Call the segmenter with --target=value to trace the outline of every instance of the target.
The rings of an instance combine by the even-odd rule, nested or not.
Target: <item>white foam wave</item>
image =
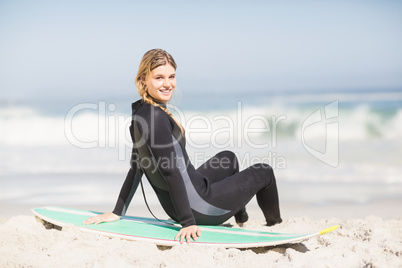
[[[55,116],[43,115],[33,109],[25,107],[0,108],[0,145],[7,145],[30,146],[43,146],[72,145],[83,148],[100,148],[109,147],[113,148],[121,144],[130,144],[130,140],[127,134],[127,128],[130,121],[127,116],[118,114],[110,116],[86,111],[86,112],[74,114],[68,113],[64,116]]]
[[[329,119],[325,118],[325,107],[312,109],[290,108],[279,106],[255,107],[246,107],[239,110],[215,113],[215,111],[205,113],[193,112],[186,113],[184,122],[187,123],[186,127],[195,140],[210,140],[221,133],[226,134],[226,140],[231,135],[236,139],[240,138],[245,140],[249,135],[268,140],[285,137],[300,140],[302,131],[311,139],[329,138],[327,139],[339,139],[342,141],[357,140],[383,139],[392,140],[402,136],[402,109],[386,114],[380,111],[376,111],[367,106],[362,105],[351,109],[338,109],[337,116]],[[311,125],[305,125],[308,119],[317,111],[321,112],[321,120]],[[327,125],[331,123],[339,124],[338,131],[335,133],[329,132]],[[221,140],[225,139],[220,134]]]
[[[38,112],[30,108],[24,107],[20,107],[16,108],[6,108],[0,109],[0,144],[13,145],[53,145],[62,144],[66,141],[63,138],[64,128],[60,118],[54,117],[41,116]]]
[[[339,140],[365,140],[375,138],[392,140],[402,136],[402,109],[387,114],[372,110],[367,106],[359,106],[353,109],[339,110],[338,116],[326,121],[323,106],[321,110],[322,120],[310,126],[303,125],[310,116],[319,109],[311,109],[279,106],[243,107],[239,106],[225,112],[212,110],[207,112],[176,110],[175,115],[180,122],[186,127],[188,143],[200,144],[213,143],[218,148],[232,145],[240,140],[264,141],[272,143],[278,138],[288,138],[300,140],[301,132],[305,130],[306,137],[312,139],[338,137],[337,133],[328,133],[327,123],[337,123],[339,127]],[[10,108],[0,108],[0,145],[36,146],[53,145],[72,145],[84,148],[106,147],[110,148],[131,146],[131,140],[129,136],[128,127],[130,123],[130,116],[117,113],[101,114],[96,111],[88,111],[74,114],[68,113],[64,116],[55,116],[43,115],[32,109],[25,107],[14,107]]]

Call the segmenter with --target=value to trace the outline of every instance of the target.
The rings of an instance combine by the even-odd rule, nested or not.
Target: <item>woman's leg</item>
[[[258,204],[263,212],[267,225],[273,225],[282,221],[280,216],[278,192],[277,191],[276,180],[272,168],[266,164],[258,164],[250,167],[229,177],[211,184],[208,199],[214,202],[214,204],[220,207],[230,208],[234,210],[237,208],[244,208],[254,195],[256,195]]]
[[[208,160],[197,169],[197,171],[207,178],[210,183],[211,184],[215,183],[219,181],[227,178],[239,172],[239,166],[238,161],[236,156],[233,152],[229,151],[222,151],[214,156]],[[234,215],[236,223],[245,223],[248,219],[248,215],[244,206],[243,208]]]
[[[275,224],[283,222],[282,221],[280,214],[279,201],[278,192],[276,183],[276,179],[273,172],[272,168],[269,166],[268,172],[270,176],[270,182],[268,186],[259,191],[256,195],[257,200],[258,204],[262,210],[266,220],[268,227]]]
[[[199,167],[198,166],[197,172],[201,173],[204,177],[208,178],[208,180],[211,184],[231,176],[239,172],[239,168],[238,161],[236,156],[233,152],[229,151],[222,151],[217,154],[209,159]]]

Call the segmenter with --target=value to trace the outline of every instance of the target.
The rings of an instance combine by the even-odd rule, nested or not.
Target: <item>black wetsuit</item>
[[[185,147],[185,140],[179,127],[173,119],[159,107],[146,103],[142,99],[132,104],[133,116],[130,131],[133,141],[131,168],[123,185],[113,213],[120,215],[125,215],[126,210],[137,188],[140,178],[144,173],[152,186],[163,208],[168,215],[184,227],[197,224],[218,225],[235,216],[237,222],[244,222],[248,219],[245,206],[255,194],[258,203],[263,212],[268,225],[281,222],[277,189],[275,179],[272,168],[266,164],[256,164],[240,172],[235,154],[229,151],[220,152],[197,169],[190,163]]]

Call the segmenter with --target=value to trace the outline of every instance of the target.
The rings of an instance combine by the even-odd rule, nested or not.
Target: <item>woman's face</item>
[[[165,64],[167,65],[160,66],[150,72],[149,76],[145,82],[148,90],[149,95],[153,98],[164,103],[170,100],[173,92],[176,86],[176,82],[175,69],[169,64]]]

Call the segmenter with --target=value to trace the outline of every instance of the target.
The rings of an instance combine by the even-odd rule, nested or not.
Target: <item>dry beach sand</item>
[[[159,248],[153,244],[145,242],[135,242],[109,238],[89,233],[84,233],[72,226],[67,227],[60,231],[54,229],[48,230],[31,215],[26,213],[27,207],[19,208],[23,215],[15,216],[10,212],[10,208],[2,211],[0,226],[0,267],[402,267],[402,218],[393,218],[386,214],[378,213],[384,217],[372,216],[367,216],[360,219],[349,216],[345,219],[341,217],[328,217],[321,213],[325,218],[320,218],[320,210],[308,209],[303,212],[300,208],[289,206],[282,207],[285,220],[282,224],[271,227],[265,227],[256,207],[249,208],[251,219],[246,225],[246,229],[280,232],[291,232],[298,233],[315,232],[333,225],[340,225],[339,229],[325,235],[298,244],[273,247],[244,250],[217,248],[193,245],[180,245],[169,248]],[[332,210],[336,216],[342,216],[336,212],[343,209],[339,207]],[[367,206],[363,209],[367,214],[373,207]],[[294,216],[302,213],[313,217]],[[362,208],[355,207],[355,211],[362,213]],[[397,204],[391,204],[395,209]],[[228,222],[234,224],[232,220]],[[285,217],[289,215],[294,217]]]

